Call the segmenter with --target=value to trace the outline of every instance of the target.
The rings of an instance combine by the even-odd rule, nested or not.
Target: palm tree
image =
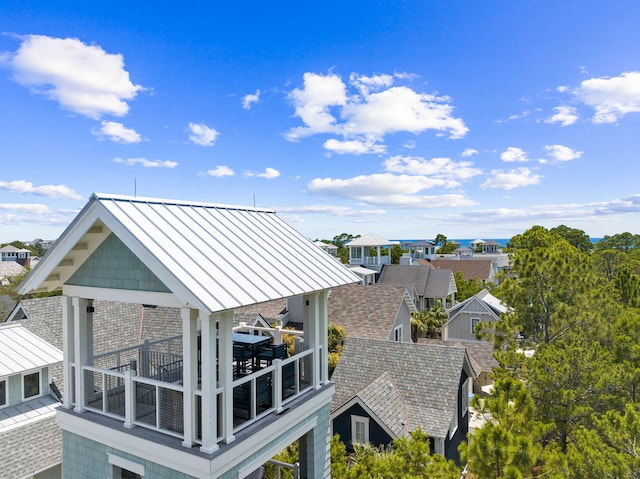
[[[417,343],[418,338],[426,335],[427,333],[431,337],[435,336],[436,333],[448,319],[448,315],[441,304],[435,304],[428,310],[423,310],[412,313],[411,320],[412,340]]]

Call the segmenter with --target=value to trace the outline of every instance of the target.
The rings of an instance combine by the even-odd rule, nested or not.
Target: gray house
[[[476,332],[477,325],[481,322],[486,323],[496,322],[499,318],[500,314],[507,312],[508,308],[499,300],[488,292],[488,290],[484,289],[482,291],[451,308],[447,311],[449,318],[442,328],[442,337],[444,340],[465,341],[477,341]]]
[[[348,449],[352,449],[354,443],[371,443],[376,446],[388,445],[394,438],[407,434],[418,427],[430,437],[432,451],[459,462],[458,446],[467,437],[469,418],[468,400],[471,382],[476,375],[465,348],[426,344],[404,343],[347,337],[341,357],[332,378],[336,384],[336,393],[331,404],[333,434],[339,434]]]
[[[430,266],[416,264],[408,265],[386,264],[382,269],[377,283],[383,285],[397,285],[407,287],[414,297],[414,302],[418,310],[428,309],[434,304],[434,300],[440,300],[445,309],[449,307],[455,303],[455,295],[457,288],[452,270],[435,269]]]
[[[372,285],[367,286],[356,284],[333,288],[330,292],[328,298],[328,322],[344,327],[347,337],[357,337],[406,342],[411,342],[411,313],[416,311],[411,296],[406,288],[401,286]]]

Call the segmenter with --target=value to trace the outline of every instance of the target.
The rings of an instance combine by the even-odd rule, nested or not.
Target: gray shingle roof
[[[20,427],[14,428],[6,432],[0,432],[0,469],[2,478],[9,479],[18,479],[61,463],[62,459],[62,434],[57,424],[55,416],[52,415],[46,418],[32,422]]]
[[[421,295],[426,298],[445,298],[449,293],[452,280],[452,271],[448,270],[437,270],[425,265],[402,265],[390,264],[383,267],[377,282],[378,284],[391,285],[400,285],[410,288],[414,288]]]
[[[419,338],[419,343],[426,344],[433,344],[445,346],[462,347],[466,348],[470,360],[477,373],[486,372],[491,372],[493,368],[499,365],[493,354],[493,346],[489,343],[482,341],[446,341],[438,339]]]
[[[364,286],[360,284],[353,284],[331,289],[328,298],[328,322],[339,325],[345,328],[347,336],[381,339],[388,339],[390,335],[400,307],[404,299],[405,287],[401,286],[377,285]]]
[[[438,258],[430,260],[432,267],[439,269],[446,269],[461,273],[464,279],[469,280],[476,278],[485,281],[490,280],[493,276],[493,261],[490,259],[443,259]]]
[[[395,437],[398,437],[409,432],[409,426],[407,408],[401,393],[393,382],[391,375],[386,371],[360,391],[357,396],[368,409],[377,416],[377,418],[391,430]]]
[[[472,374],[466,351],[463,347],[445,346],[430,344],[402,343],[351,337],[347,337],[341,357],[332,378],[336,385],[336,393],[331,404],[331,410],[335,411],[386,372],[396,386],[406,406],[408,422],[407,427],[412,430],[419,426],[431,437],[445,437],[455,412],[459,383],[464,367]]]

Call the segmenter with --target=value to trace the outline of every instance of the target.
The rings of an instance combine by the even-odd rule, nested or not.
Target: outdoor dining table
[[[271,345],[272,338],[268,336],[240,333],[232,333],[232,341],[234,344],[241,345],[250,349],[251,351],[252,367],[255,368],[257,355],[261,347]]]

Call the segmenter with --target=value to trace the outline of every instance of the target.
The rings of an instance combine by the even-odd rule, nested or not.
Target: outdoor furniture
[[[238,373],[247,373],[247,362],[253,358],[253,353],[252,348],[246,345],[233,343],[233,360],[236,361]]]
[[[272,403],[272,383],[270,374],[266,374],[255,379],[256,385],[256,391],[255,404],[257,410],[263,407],[271,407]],[[251,407],[251,382],[249,381],[233,388],[233,393],[234,409],[247,411],[247,418],[251,417],[250,409]]]
[[[266,346],[261,347],[258,353],[257,357],[259,362],[264,361],[269,365],[271,365],[274,359],[285,359],[287,355],[287,346],[284,342],[280,344],[273,344]]]
[[[252,367],[255,368],[259,349],[270,344],[272,340],[271,336],[266,336],[249,334],[239,333],[232,333],[232,339],[234,346],[234,352],[236,345],[243,346],[251,353],[250,358],[252,363]],[[246,370],[246,359],[244,365]]]

